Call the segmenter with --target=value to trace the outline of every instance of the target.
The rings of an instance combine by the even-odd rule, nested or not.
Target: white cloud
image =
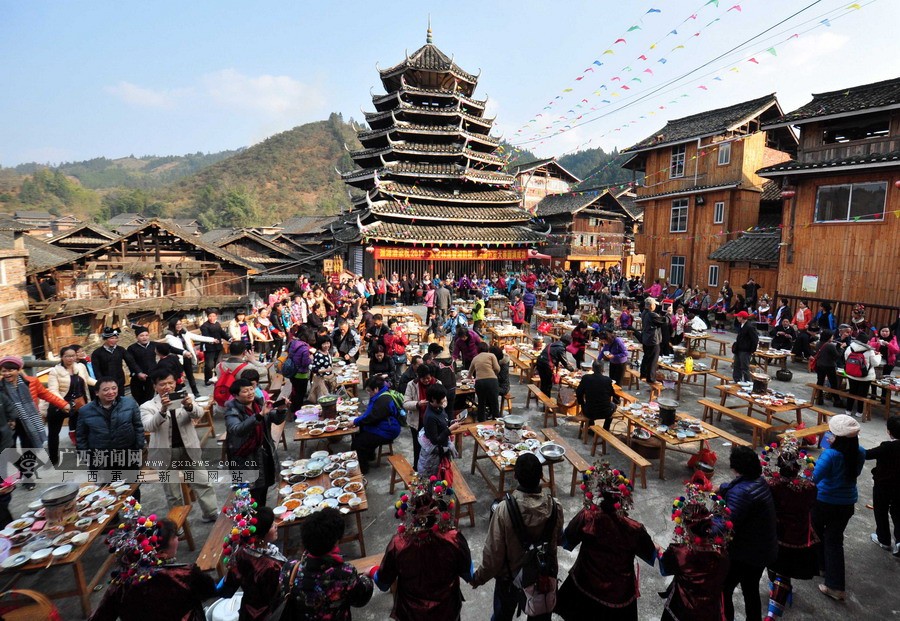
[[[269,116],[284,116],[297,117],[325,105],[325,98],[319,89],[305,84],[288,76],[261,75],[257,76],[247,76],[233,69],[226,69],[202,76],[200,82],[203,93],[211,102],[223,108],[259,112]]]
[[[271,119],[298,118],[322,108],[327,101],[319,88],[307,85],[289,76],[263,75],[249,76],[232,69],[224,69],[216,72],[201,75],[194,86],[163,89],[155,89],[142,86],[126,81],[120,81],[117,85],[106,87],[105,91],[132,106],[161,109],[175,109],[180,107],[198,109],[212,107],[228,111],[249,112]]]
[[[174,109],[179,98],[186,94],[186,89],[166,89],[156,90],[144,87],[125,81],[120,81],[117,85],[105,87],[106,92],[112,94],[126,103],[134,106],[164,109]]]

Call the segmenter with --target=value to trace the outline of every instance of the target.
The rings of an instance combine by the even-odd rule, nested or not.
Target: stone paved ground
[[[871,468],[868,464],[859,481],[860,499],[846,532],[845,549],[846,553],[848,602],[834,603],[816,591],[819,579],[797,583],[793,603],[786,616],[791,619],[884,619],[900,617],[900,562],[878,548],[868,539],[875,526],[872,513],[866,506],[872,499]],[[687,455],[670,452],[667,461],[668,480],[658,480],[656,471],[648,473],[648,490],[636,488],[636,504],[632,517],[644,523],[654,540],[664,548],[671,539],[672,527],[668,518],[671,500],[680,493],[682,483],[690,474],[686,467]],[[391,508],[396,497],[388,494],[389,467],[384,463],[368,473],[370,510],[364,516],[367,552],[373,554],[384,550],[396,526]],[[468,540],[477,565],[486,534],[492,497],[481,476],[467,474],[472,440],[466,439],[462,465],[467,481],[477,497],[475,528],[463,521],[462,531]],[[655,567],[640,566],[639,619],[659,619],[663,602],[657,595],[667,584]],[[465,602],[462,615],[463,621],[487,621],[491,616],[492,584],[475,590],[463,584]],[[53,568],[21,580],[20,587],[55,590],[71,584],[72,574],[69,568]],[[377,592],[366,608],[354,612],[354,619],[383,620],[388,618],[392,601],[388,594]],[[785,384],[773,380],[772,386],[804,396],[809,395],[804,383],[815,380],[800,364],[788,364],[794,373],[793,382]],[[862,426],[861,444],[870,448],[886,438],[883,419],[876,413],[876,419]],[[531,428],[540,428],[541,418],[536,408],[524,409],[525,388],[513,380],[514,409],[527,415]],[[165,512],[165,501],[161,488],[145,484],[143,504],[151,511]],[[581,508],[581,496],[570,497],[564,485],[560,485],[560,496],[567,521]],[[683,409],[698,416],[702,413],[695,401],[702,396],[700,388],[686,388],[681,399]],[[718,484],[728,479],[727,462],[728,447],[718,440],[713,444],[721,459],[714,482]],[[38,497],[39,489],[32,492],[16,490],[12,506],[14,516],[26,510],[25,505]],[[82,614],[75,598],[57,600],[64,619],[80,619]],[[577,426],[561,422],[560,433],[589,459],[589,451],[576,440]],[[86,559],[87,572],[95,570],[107,553],[103,545],[95,545]],[[195,510],[192,529],[199,548],[209,532],[209,525],[201,523]],[[560,578],[564,579],[577,554],[560,550]],[[411,439],[405,429],[394,448],[411,459]],[[747,432],[722,419],[721,427],[749,439]],[[190,552],[183,543],[179,561],[194,561],[198,552]],[[343,549],[348,558],[356,558],[359,554],[356,544],[347,544]],[[628,464],[613,451],[609,458],[613,464],[624,467]],[[743,603],[738,593],[735,598],[738,618],[743,618]],[[566,469],[557,467],[559,482],[567,480]],[[762,582],[760,586],[765,611],[766,583]],[[220,501],[226,496],[227,488],[217,490]],[[217,430],[223,432],[223,420],[216,420]],[[102,590],[93,596],[95,606],[102,595]],[[290,450],[296,451],[296,446],[289,443]]]

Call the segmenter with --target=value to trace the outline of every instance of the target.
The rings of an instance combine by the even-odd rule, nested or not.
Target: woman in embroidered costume
[[[364,607],[370,600],[374,590],[372,581],[368,576],[358,574],[353,566],[343,561],[338,544],[344,532],[344,518],[337,509],[326,508],[307,517],[301,526],[301,539],[305,551],[299,560],[289,560],[283,567],[281,577],[281,588],[285,601],[281,619],[293,621],[351,621],[350,607]]]
[[[770,488],[776,508],[778,543],[778,559],[769,569],[770,597],[766,619],[778,619],[783,615],[785,606],[790,600],[792,588],[791,579],[809,580],[817,574],[818,566],[815,545],[819,542],[812,525],[811,512],[816,500],[817,490],[812,478],[815,462],[800,447],[799,439],[787,436],[779,445],[774,443],[764,448],[761,457],[764,476]]]
[[[636,556],[652,566],[656,559],[656,546],[642,524],[628,517],[628,512],[633,506],[633,485],[620,470],[612,469],[607,461],[595,465],[583,474],[584,508],[573,518],[564,531],[563,547],[570,551],[581,544],[578,556],[572,569],[560,590],[555,612],[568,621],[600,617],[605,620],[637,620],[638,579],[634,561]]]
[[[687,484],[685,494],[673,501],[671,517],[675,525],[673,541],[659,557],[661,574],[675,578],[662,596],[666,598],[662,621],[722,621],[724,610],[722,591],[728,568],[728,562],[726,550],[733,526],[728,517],[728,510],[722,498],[695,485]]]
[[[243,592],[238,617],[238,621],[265,621],[276,606],[279,589],[279,576],[286,559],[274,543],[278,535],[272,508],[259,507],[250,495],[249,489],[245,487],[236,491],[234,501],[224,511],[235,521],[231,533],[223,548],[223,558],[227,561],[228,571],[218,586],[218,593],[223,597],[231,597],[240,588]]]
[[[110,530],[107,539],[110,552],[116,554],[118,565],[112,572],[109,588],[89,621],[200,621],[204,619],[202,602],[214,595],[215,587],[213,579],[194,564],[177,564],[175,556],[178,544],[175,524],[169,519],[158,520],[156,515],[145,516],[141,515],[141,505],[130,496],[123,507],[124,518],[118,527]]]
[[[456,528],[453,516],[456,499],[452,490],[446,483],[433,476],[426,480],[414,479],[409,492],[403,494],[395,505],[397,518],[403,522],[388,545],[380,568],[373,568],[375,584],[383,591],[387,591],[396,580],[397,590],[391,618],[401,621],[459,621],[463,601],[460,585],[460,579],[470,582],[473,570],[470,551],[466,539]]]

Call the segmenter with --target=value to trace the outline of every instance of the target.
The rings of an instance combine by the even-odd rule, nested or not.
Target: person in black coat
[[[745,311],[741,311],[734,316],[740,325],[736,339],[732,346],[732,352],[734,353],[733,372],[733,378],[735,382],[744,381],[750,381],[750,376],[749,367],[751,355],[756,351],[758,344],[758,332],[755,325],[749,321],[749,314]]]
[[[876,459],[876,466],[872,471],[873,481],[873,501],[876,532],[871,535],[872,540],[884,549],[891,550],[896,558],[900,559],[900,416],[894,415],[887,420],[887,430],[891,440],[883,442],[877,447],[866,450],[866,459]],[[894,543],[892,545],[889,517],[893,522]]]
[[[794,341],[797,336],[796,330],[791,326],[790,317],[782,317],[779,324],[772,328],[769,334],[772,338],[771,346],[773,349],[792,350]]]
[[[123,362],[127,367],[132,375],[136,375],[140,370],[132,356],[126,349],[118,345],[119,330],[104,326],[101,336],[104,344],[91,353],[91,361],[96,377],[110,377],[116,380],[120,395],[125,395],[125,373],[123,367]]]
[[[576,399],[581,408],[582,414],[591,420],[604,419],[604,429],[609,430],[612,422],[612,416],[616,407],[612,400],[615,398],[614,385],[610,378],[602,374],[602,364],[599,360],[595,360],[592,365],[593,373],[584,375],[576,391]]]
[[[640,369],[640,377],[652,386],[657,384],[657,366],[660,353],[660,346],[662,339],[661,327],[668,321],[665,316],[656,312],[659,303],[655,298],[649,297],[644,301],[645,309],[641,315],[643,356]]]
[[[206,387],[210,385],[215,369],[223,350],[223,344],[231,340],[229,335],[218,321],[218,311],[210,308],[207,312],[207,320],[200,327],[200,331],[201,335],[215,339],[219,342],[204,344],[205,359],[204,360],[204,378]]]
[[[759,594],[759,582],[765,568],[776,560],[778,551],[775,505],[770,489],[762,475],[762,469],[758,454],[749,447],[734,445],[731,452],[729,466],[739,476],[719,488],[718,493],[723,497],[730,512],[730,518],[734,526],[734,536],[728,546],[729,570],[723,586],[725,617],[730,621],[734,619],[734,607],[732,601],[733,590],[740,584],[744,600],[747,619],[762,619],[762,606]]]
[[[128,347],[126,351],[131,355],[138,369],[137,373],[132,376],[130,387],[132,396],[138,404],[142,404],[152,399],[154,395],[153,387],[148,375],[156,365],[156,343],[150,340],[149,329],[143,326],[133,326],[137,341]]]

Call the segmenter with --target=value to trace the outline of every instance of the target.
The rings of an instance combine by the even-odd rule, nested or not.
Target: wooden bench
[[[474,494],[471,490],[457,465],[456,460],[451,460],[451,470],[453,474],[453,483],[452,487],[456,496],[455,519],[458,527],[461,510],[466,508],[470,521],[470,527],[475,527],[475,516],[474,509],[476,498]]]
[[[707,343],[711,342],[715,343],[719,345],[719,355],[723,357],[726,353],[726,346],[731,343],[720,338],[710,336],[707,339]]]
[[[713,413],[717,413],[717,420],[721,420],[723,414],[734,420],[751,428],[752,436],[752,447],[756,448],[765,438],[766,433],[772,428],[772,425],[741,412],[738,412],[727,407],[706,399],[699,399],[698,403],[704,406],[704,411],[702,420],[712,422]]]
[[[530,378],[534,375],[534,363],[519,359],[521,358],[510,356],[510,359],[516,368],[518,368],[520,384],[527,384]]]
[[[811,406],[807,409],[809,409],[817,414],[817,425],[821,425],[824,422],[830,419],[830,417],[835,415],[836,413],[828,410],[820,406]]]
[[[452,487],[457,498],[455,510],[455,518],[458,525],[461,509],[466,507],[470,521],[470,525],[474,527],[475,523],[474,505],[476,498],[458,468],[455,460],[451,460],[451,467],[454,479]],[[416,473],[403,455],[398,454],[388,457],[392,470],[389,486],[389,493],[393,494],[397,483],[402,482],[408,489]]]
[[[652,465],[647,459],[640,455],[613,434],[599,425],[594,425],[589,428],[595,433],[591,454],[592,456],[596,454],[596,450],[598,443],[602,443],[602,454],[607,454],[607,445],[610,445],[620,452],[624,456],[632,462],[630,477],[632,481],[636,480],[636,472],[639,467],[640,469],[641,488],[647,489],[646,476],[646,469]]]
[[[394,494],[396,483],[402,482],[408,489],[415,474],[413,467],[404,456],[399,454],[389,456],[388,461],[392,468],[389,486],[389,493]]]
[[[526,386],[533,385],[540,386],[540,378],[538,375],[534,375],[528,382],[524,382]],[[526,393],[526,399],[525,408],[527,409],[530,405],[532,398],[534,398],[534,394],[530,391]]]
[[[825,432],[829,431],[829,425],[826,423],[802,429],[790,428],[779,434],[779,438],[783,438],[789,436],[793,436],[806,437],[812,435],[818,436],[819,438],[817,445],[821,446],[821,437]]]
[[[196,496],[189,484],[181,483],[180,488],[183,504],[174,506],[170,510],[167,515],[168,519],[172,520],[176,527],[176,531],[180,532],[179,540],[186,541],[190,551],[195,550],[195,545],[188,518],[192,508],[192,500],[196,500]]]
[[[233,519],[220,512],[198,556],[196,563],[200,570],[206,572],[214,570],[221,579],[225,574],[225,569],[222,559],[224,538],[229,535],[234,525]],[[234,500],[232,494],[226,503],[230,503]]]
[[[733,382],[733,376],[724,373],[718,369],[718,365],[720,362],[733,363],[733,360],[725,356],[708,353],[707,355],[712,361],[710,374],[720,380],[720,384],[727,384]]]
[[[557,400],[548,396],[541,391],[538,385],[530,384],[527,387],[531,394],[544,406],[543,417],[543,426],[548,426],[548,417],[552,416],[553,420],[554,426],[558,425],[557,416]]]
[[[745,440],[707,422],[704,427],[708,429],[721,439],[731,442],[734,445],[739,445],[751,448],[751,442]]]
[[[565,449],[565,459],[572,465],[573,469],[570,491],[570,496],[574,496],[579,474],[588,470],[591,466],[574,448],[561,438],[558,432],[555,429],[547,428],[542,430],[542,432],[548,440],[553,442],[561,446]]]
[[[383,455],[392,456],[394,455],[393,442],[388,443],[379,445],[375,462],[375,466],[380,466],[382,457]],[[383,450],[386,445],[388,447],[386,451]]]
[[[863,401],[863,421],[871,421],[871,411],[873,406],[880,407],[880,402],[868,398],[855,396],[845,391],[812,383],[806,383],[807,387],[812,388],[811,403],[817,403],[820,397],[820,393],[824,392],[839,396],[848,404],[850,400]]]

